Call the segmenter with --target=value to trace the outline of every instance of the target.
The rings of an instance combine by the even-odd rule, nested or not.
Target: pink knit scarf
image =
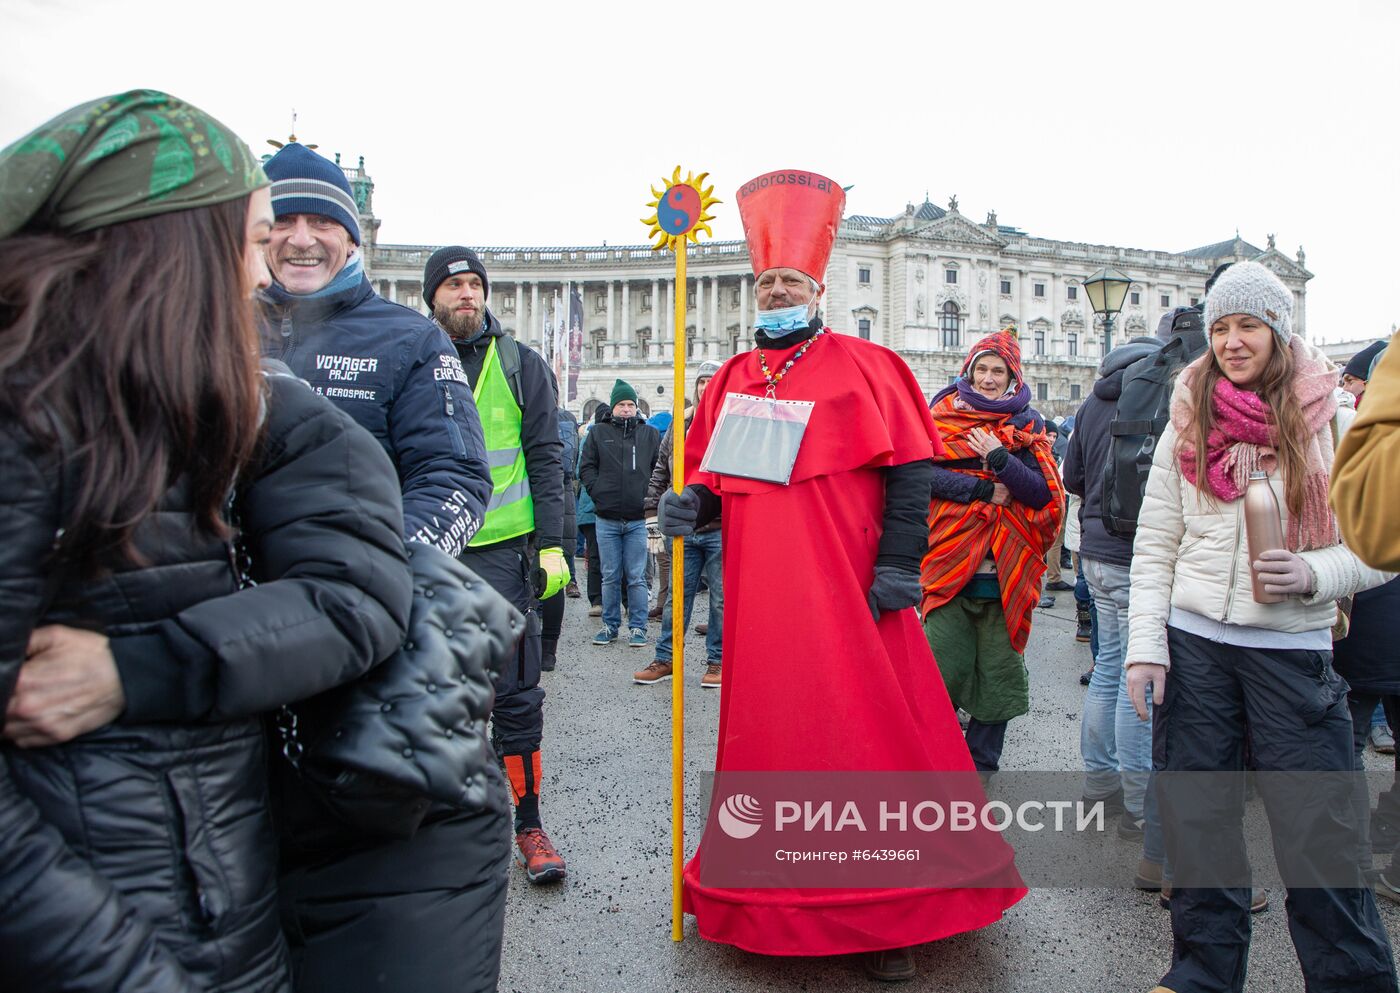
[[[1336,370],[1324,356],[1295,337],[1290,342],[1295,367],[1293,396],[1303,409],[1308,435],[1304,445],[1307,474],[1302,514],[1290,516],[1288,542],[1292,551],[1328,547],[1340,542],[1336,520],[1327,502],[1333,449],[1329,424],[1338,409],[1335,397]],[[1217,381],[1212,400],[1216,422],[1207,440],[1207,486],[1215,497],[1228,502],[1241,498],[1245,491],[1251,471],[1274,472],[1278,467],[1276,432],[1269,406],[1258,394],[1242,389],[1223,377]],[[1185,435],[1191,425],[1190,385],[1206,364],[1215,360],[1209,351],[1183,370],[1172,400],[1172,420],[1179,433]],[[1194,446],[1182,444],[1179,455],[1182,474],[1191,483],[1198,486]]]

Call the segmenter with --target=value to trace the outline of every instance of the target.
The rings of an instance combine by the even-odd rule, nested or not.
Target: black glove
[[[657,523],[662,534],[671,537],[684,537],[694,533],[700,507],[699,497],[688,488],[684,488],[678,493],[668,489],[661,494],[657,509]]]
[[[874,577],[867,599],[873,619],[878,622],[882,612],[889,612],[914,607],[920,602],[922,591],[920,574],[888,566],[876,565]]]

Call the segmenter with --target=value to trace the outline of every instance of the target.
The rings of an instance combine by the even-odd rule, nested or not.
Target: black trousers
[[[1346,698],[1346,684],[1331,668],[1331,652],[1238,648],[1168,627],[1170,665],[1163,704],[1154,709],[1154,769],[1171,773],[1243,771],[1246,726],[1259,772],[1349,772],[1354,769],[1352,724]],[[1309,993],[1396,993],[1397,982],[1391,949],[1370,888],[1360,885],[1343,888],[1290,887],[1285,904],[1289,929]],[[1249,887],[1221,888],[1176,885],[1172,897],[1173,965],[1160,984],[1178,993],[1238,993],[1244,986],[1250,936]],[[1300,802],[1296,789],[1282,802],[1263,777],[1259,784],[1273,835],[1275,854],[1285,878],[1298,878],[1315,867],[1309,861],[1366,860],[1364,822],[1347,797],[1317,796],[1313,802]],[[1171,777],[1174,783],[1159,797],[1168,857],[1178,883],[1200,873],[1204,858],[1247,864],[1242,819],[1243,790],[1178,789],[1189,777]]]
[[[965,734],[965,741],[977,771],[993,773],[999,771],[999,761],[1004,749],[1004,744],[1008,721],[1001,721],[986,723],[970,718]]]
[[[1400,728],[1400,696],[1353,690],[1347,695],[1352,718],[1354,751],[1357,770],[1363,769],[1362,757],[1367,743],[1372,717],[1377,703],[1383,703],[1388,723],[1393,728]],[[1381,794],[1369,826],[1372,845],[1376,852],[1400,852],[1400,775],[1396,775],[1397,781]],[[1400,750],[1395,757],[1395,770],[1400,774]]]
[[[542,621],[542,639],[546,641],[558,641],[562,632],[562,626],[566,604],[566,594],[562,588],[555,595],[544,600],[540,601]]]
[[[590,605],[600,606],[602,602],[601,581],[601,563],[596,534],[596,523],[578,525],[585,538],[587,570],[586,595]]]
[[[542,621],[539,602],[535,598],[529,572],[533,569],[533,555],[524,537],[480,548],[470,548],[459,557],[462,562],[526,615],[525,633],[517,647],[515,662],[504,667],[496,682],[496,699],[492,714],[493,739],[498,755],[525,754],[538,750],[542,738],[545,691],[539,686],[540,674]]]

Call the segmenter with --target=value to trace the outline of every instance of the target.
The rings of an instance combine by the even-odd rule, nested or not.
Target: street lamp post
[[[1093,311],[1104,318],[1104,354],[1107,355],[1112,348],[1112,320],[1121,310],[1131,282],[1130,278],[1120,271],[1111,267],[1104,267],[1085,280],[1083,284]]]

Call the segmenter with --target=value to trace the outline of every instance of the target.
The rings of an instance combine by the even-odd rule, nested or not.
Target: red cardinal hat
[[[839,184],[828,178],[805,170],[781,170],[762,175],[742,185],[736,196],[755,276],[775,267],[791,267],[822,283],[845,204],[845,193]]]

